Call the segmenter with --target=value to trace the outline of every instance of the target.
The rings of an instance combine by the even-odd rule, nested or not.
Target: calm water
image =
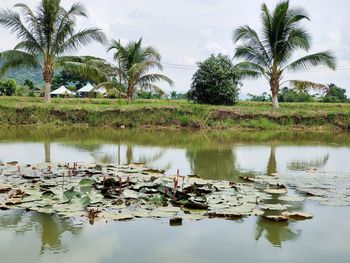
[[[129,222],[101,223],[78,227],[74,227],[68,222],[52,216],[16,211],[0,211],[0,248],[1,262],[180,262],[350,262],[350,207],[327,207],[314,202],[306,201],[299,209],[314,214],[315,218],[309,221],[282,223],[270,223],[258,218],[252,217],[240,221],[204,220],[197,222],[186,222],[180,227],[170,227],[167,220],[146,220],[140,219]],[[17,161],[24,163],[53,162],[94,162],[117,163],[145,162],[152,168],[164,169],[169,174],[175,173],[178,168],[182,174],[197,174],[204,178],[237,180],[239,175],[246,174],[297,173],[313,166],[325,173],[342,173],[350,175],[350,134],[313,133],[255,132],[228,133],[224,132],[162,131],[92,129],[88,128],[71,129],[0,128],[0,162]]]

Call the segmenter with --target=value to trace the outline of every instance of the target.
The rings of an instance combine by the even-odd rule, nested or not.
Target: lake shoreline
[[[242,102],[235,106],[217,106],[193,104],[186,101],[154,100],[136,100],[130,104],[124,100],[94,99],[55,99],[49,104],[45,103],[42,98],[2,97],[0,101],[0,118],[2,126],[22,125],[27,126],[36,125],[84,127],[138,128],[147,129],[178,129],[201,130],[236,130],[240,131],[261,130],[284,130],[309,131],[330,130],[339,131],[350,130],[350,104],[304,103],[281,103],[281,109],[272,111],[270,103]]]

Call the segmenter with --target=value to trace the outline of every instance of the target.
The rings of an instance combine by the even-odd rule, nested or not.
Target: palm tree
[[[118,65],[116,66],[117,76],[126,87],[128,100],[132,100],[137,89],[152,89],[156,91],[161,91],[161,88],[153,83],[157,81],[164,81],[173,86],[173,82],[171,79],[164,75],[156,73],[148,73],[154,69],[162,70],[161,60],[161,56],[155,48],[151,47],[142,47],[142,38],[135,42],[130,42],[125,46],[120,43],[120,41],[113,40],[108,50],[117,50],[114,54],[114,60],[116,60]]]
[[[307,55],[290,63],[289,61],[296,50],[310,51],[310,36],[300,24],[303,20],[310,20],[303,9],[294,9],[289,7],[289,1],[281,1],[275,8],[272,13],[264,3],[262,6],[262,22],[263,24],[262,33],[260,37],[255,30],[247,25],[238,28],[234,31],[233,38],[235,43],[240,42],[235,52],[235,57],[245,60],[237,65],[242,69],[249,71],[251,77],[257,77],[262,76],[267,79],[271,88],[273,108],[278,108],[278,94],[284,72],[287,70],[291,71],[303,69],[307,69],[313,66],[324,65],[334,70],[336,66],[334,55],[329,51],[321,52]],[[292,84],[298,84],[302,81],[293,81]]]
[[[10,50],[0,53],[0,58],[4,61],[4,65],[0,72],[0,74],[10,68],[22,66],[31,67],[41,67],[43,71],[43,78],[45,82],[45,98],[49,103],[50,99],[51,84],[56,67],[61,67],[71,62],[74,57],[66,56],[70,52],[77,52],[80,47],[95,42],[105,43],[105,36],[101,30],[97,28],[87,28],[79,31],[75,31],[77,17],[87,17],[84,6],[79,3],[73,4],[70,9],[66,10],[60,6],[60,0],[41,0],[40,4],[34,12],[26,4],[20,3],[15,5],[15,8],[19,8],[20,13],[9,9],[4,10],[0,10],[0,24],[9,29],[16,34],[20,42],[15,46],[14,50]]]

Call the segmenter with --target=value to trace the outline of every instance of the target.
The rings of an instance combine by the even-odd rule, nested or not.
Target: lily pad
[[[265,204],[261,206],[258,208],[265,210],[280,211],[287,210],[287,207],[283,205],[279,204]]]
[[[277,189],[269,188],[270,189],[265,189],[264,191],[265,193],[274,194],[285,194],[287,193],[287,189],[285,188],[281,188]]]
[[[295,212],[283,212],[282,215],[295,220],[299,220],[312,219],[313,217],[314,216],[308,213],[303,212],[299,212],[293,211]]]

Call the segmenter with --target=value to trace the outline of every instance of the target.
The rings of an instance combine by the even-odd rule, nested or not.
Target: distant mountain
[[[42,72],[40,68],[36,69],[28,68],[18,68],[16,69],[12,69],[8,70],[3,78],[6,79],[15,79],[18,84],[23,84],[26,79],[30,80],[36,84],[39,85],[43,84]],[[2,63],[0,60],[0,68],[2,67]]]

